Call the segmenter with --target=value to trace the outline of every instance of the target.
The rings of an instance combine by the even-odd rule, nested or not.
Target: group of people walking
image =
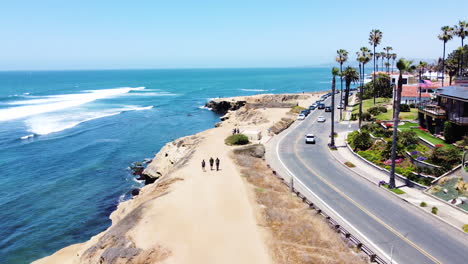
[[[219,157],[218,159],[217,157],[215,161],[211,156],[209,160],[210,166],[210,170],[213,170],[213,166],[216,165],[216,171],[219,171],[219,167],[220,163]],[[204,159],[203,159],[201,164],[202,166],[202,170],[205,171],[206,171],[205,168],[206,164]]]
[[[240,133],[239,128],[234,128],[232,131],[233,136],[235,134],[239,134]]]

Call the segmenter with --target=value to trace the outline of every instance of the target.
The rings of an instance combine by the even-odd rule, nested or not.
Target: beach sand
[[[246,119],[233,113],[220,127],[204,131],[196,135],[199,140],[195,149],[185,164],[174,169],[155,183],[144,187],[139,195],[128,201],[121,203],[111,217],[113,226],[86,242],[67,247],[33,263],[100,263],[98,261],[120,263],[273,263],[267,244],[270,233],[257,222],[259,210],[244,179],[240,176],[239,169],[229,156],[233,148],[224,144],[225,138],[231,135],[233,128],[238,127],[241,131],[245,129],[255,129],[262,132],[263,140],[268,140],[267,130],[271,125],[287,115],[289,108],[268,108],[254,110],[253,117]],[[299,105],[306,107],[316,100],[321,94],[314,94],[298,101]],[[211,157],[220,159],[220,171],[210,170],[208,160]],[[201,167],[202,158],[207,162],[207,170],[203,171]]]

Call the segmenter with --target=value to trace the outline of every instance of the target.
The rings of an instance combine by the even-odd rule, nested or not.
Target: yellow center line
[[[294,149],[294,153],[300,162],[306,167],[308,171],[315,175],[323,182],[335,191],[344,198],[353,204],[373,219],[382,225],[397,236],[423,254],[434,262],[437,263],[442,263],[423,249],[418,246],[387,224],[385,223],[379,218],[360,205],[340,190],[338,189],[330,183],[323,177],[313,169],[305,163],[305,162],[297,152],[297,148],[300,138],[299,136],[295,142]]]

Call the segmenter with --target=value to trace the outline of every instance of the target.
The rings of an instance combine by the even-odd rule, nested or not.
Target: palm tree
[[[373,100],[374,106],[376,103],[376,89],[375,85],[376,69],[376,57],[375,53],[376,45],[377,47],[380,43],[382,39],[382,33],[381,31],[377,29],[372,29],[369,36],[369,44],[373,46],[373,55],[374,65],[372,78],[373,92]]]
[[[445,51],[446,43],[453,38],[453,28],[452,28],[448,26],[443,26],[441,29],[442,33],[438,36],[439,40],[443,41],[443,50],[442,69],[442,87],[444,87],[444,83],[445,67]]]
[[[394,64],[397,57],[397,54],[396,53],[392,53],[391,55],[392,61],[393,59],[392,64],[392,72],[391,70],[392,74],[394,69]]]
[[[461,38],[461,47],[462,47],[460,55],[460,59],[459,59],[461,63],[460,64],[461,66],[459,70],[459,74],[462,75],[463,73],[463,63],[464,39],[468,34],[468,23],[465,21],[459,21],[458,25],[455,25],[454,30],[455,35],[456,35]]]
[[[331,139],[330,146],[331,148],[335,148],[334,131],[334,117],[335,107],[334,102],[335,96],[335,92],[336,76],[340,74],[340,71],[335,67],[333,67],[332,70],[333,79],[332,80],[332,88],[331,109],[332,107],[331,116],[331,133],[330,135]]]
[[[378,65],[378,61],[381,56],[381,53],[379,52],[375,53],[374,51],[374,53],[376,57],[376,69],[377,73],[379,70]]]
[[[387,60],[388,65],[389,63],[389,61],[391,57],[390,52],[392,49],[393,51],[393,48],[389,46],[386,47],[382,49],[385,51],[386,51],[385,59],[386,58]],[[387,65],[387,72],[389,72],[389,68]]]
[[[396,158],[397,138],[397,129],[399,121],[400,106],[402,89],[403,84],[403,80],[402,76],[403,72],[410,72],[414,70],[415,66],[411,65],[413,61],[409,61],[402,58],[397,63],[397,67],[399,71],[399,76],[396,94],[395,99],[395,113],[393,123],[392,149],[391,154],[391,167],[389,185],[391,189],[395,188],[395,162]]]
[[[418,87],[419,93],[419,98],[418,102],[421,103],[421,89],[422,75],[427,65],[427,63],[422,61],[420,61],[418,66],[419,72],[419,83]]]
[[[342,67],[343,63],[347,61],[348,57],[348,53],[346,50],[342,49],[338,50],[337,51],[336,61],[340,64],[340,82],[341,88],[340,99],[341,97],[340,104],[343,99],[343,79],[341,75],[342,73]],[[340,109],[340,121],[342,118],[342,109]]]
[[[384,71],[384,60],[386,57],[386,53],[384,52],[380,52],[382,60],[381,67],[382,67],[382,71]]]
[[[361,127],[362,119],[362,104],[363,94],[364,84],[365,68],[365,64],[369,62],[371,58],[370,51],[367,47],[361,47],[359,52],[356,53],[358,57],[358,61],[360,62],[360,69],[362,65],[362,70],[360,70],[361,74],[362,78],[361,77],[360,97],[359,116],[359,128]]]
[[[350,92],[350,86],[352,82],[354,83],[360,80],[358,71],[354,68],[349,66],[342,72],[342,78],[346,79],[345,80],[345,88],[346,86],[345,93],[345,110],[348,104],[349,90]]]

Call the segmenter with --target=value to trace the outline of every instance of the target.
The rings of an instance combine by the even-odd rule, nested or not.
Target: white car
[[[337,106],[337,109],[343,109],[345,107],[341,104]]]
[[[309,134],[305,135],[305,143],[308,144],[310,143],[315,144],[315,136],[312,134]]]
[[[300,114],[297,116],[297,120],[304,120],[306,116],[304,114]]]
[[[323,116],[319,116],[317,120],[317,122],[325,122],[326,120],[327,119]]]

